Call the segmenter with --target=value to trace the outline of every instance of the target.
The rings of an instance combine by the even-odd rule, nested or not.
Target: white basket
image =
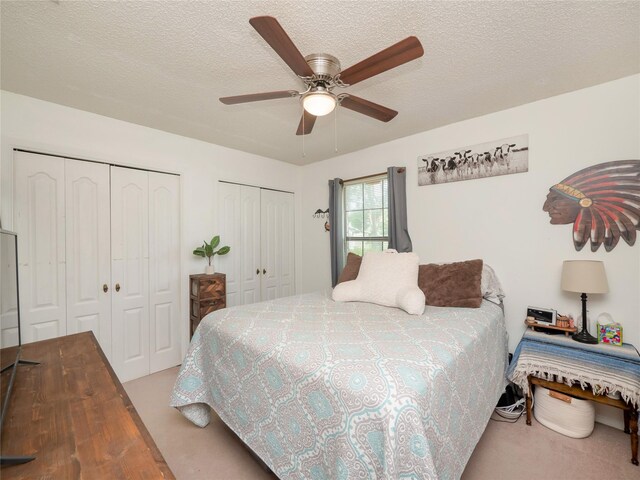
[[[557,432],[569,437],[576,438],[583,438],[587,437],[592,433],[595,423],[595,407],[591,401],[570,397],[570,403],[551,396],[549,390],[538,385],[535,390],[535,401],[534,414],[539,423]]]

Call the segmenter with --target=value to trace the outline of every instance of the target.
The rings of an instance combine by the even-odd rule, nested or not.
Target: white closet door
[[[148,205],[149,197],[147,172],[119,167],[111,167],[111,223],[112,275],[112,364],[121,382],[149,374],[149,298]]]
[[[241,299],[242,243],[242,231],[240,219],[241,205],[241,185],[218,182],[218,227],[217,231],[220,236],[223,245],[228,245],[232,248],[229,254],[222,256],[215,256],[214,261],[216,271],[226,274],[226,303],[227,307],[239,305],[243,303]]]
[[[242,235],[240,244],[241,272],[241,304],[255,303],[261,301],[261,281],[263,276],[262,272],[261,251],[261,189],[255,187],[241,186],[241,209],[240,222]]]
[[[17,292],[16,257],[16,243],[14,235],[2,234],[0,236],[0,342],[0,348],[18,345],[19,341],[18,326],[18,296]]]
[[[179,194],[179,176],[149,172],[149,252],[150,358],[150,374],[177,365],[181,362],[180,321],[179,312],[180,247]]]
[[[262,283],[262,300],[269,300],[295,294],[294,271],[294,196],[290,193],[262,190],[261,195],[261,242],[262,246],[261,257],[263,270]]]
[[[18,236],[20,301],[23,343],[58,337],[66,334],[65,251],[65,194],[64,159],[56,157],[20,152],[15,152],[14,159],[14,227]]]
[[[260,238],[260,188],[219,182],[219,220],[218,231],[221,237],[221,244],[231,246],[231,252],[225,256],[215,257],[216,270],[226,274],[226,291],[228,307],[259,302],[261,293],[260,284],[262,273]]]
[[[111,275],[109,166],[104,164],[65,159],[66,231],[66,277],[67,333],[71,334],[92,330],[108,359],[111,359]]]

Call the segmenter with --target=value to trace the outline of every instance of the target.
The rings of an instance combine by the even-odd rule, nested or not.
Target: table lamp
[[[572,336],[573,340],[583,343],[594,344],[598,343],[597,339],[588,333],[587,308],[587,293],[594,294],[608,293],[609,290],[603,262],[599,261],[577,260],[563,261],[561,286],[563,290],[571,292],[581,293],[582,307],[582,330]]]

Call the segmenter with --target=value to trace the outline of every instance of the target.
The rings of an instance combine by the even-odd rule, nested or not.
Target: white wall
[[[13,149],[18,148],[181,174],[181,211],[182,231],[181,235],[182,259],[182,317],[184,324],[184,347],[188,340],[188,274],[204,272],[205,260],[192,255],[190,251],[217,232],[217,180],[225,180],[296,192],[298,167],[285,163],[192,139],[8,92],[2,91],[0,95],[1,108],[0,167],[0,216],[3,228],[12,229],[12,179]]]
[[[494,267],[507,293],[505,304],[511,351],[515,348],[524,330],[523,322],[527,305],[550,307],[577,315],[580,311],[580,296],[560,291],[561,262],[566,259],[596,259],[604,261],[610,285],[610,294],[589,296],[590,316],[607,312],[624,325],[624,340],[640,346],[640,240],[632,248],[622,240],[612,252],[606,253],[603,248],[592,254],[588,245],[580,252],[575,251],[571,235],[571,225],[550,225],[548,215],[541,210],[549,188],[577,170],[602,162],[625,159],[640,159],[640,76],[636,75],[593,87],[450,125],[303,167],[301,224],[303,265],[300,292],[309,291],[330,285],[329,239],[322,227],[323,222],[312,218],[312,212],[328,206],[328,179],[336,177],[347,179],[385,171],[391,165],[408,167],[407,182],[408,222],[414,250],[420,255],[422,263],[481,258]],[[520,174],[421,187],[417,186],[417,156],[518,135],[529,133],[529,172]]]
[[[562,292],[558,284],[563,259],[586,258],[604,260],[612,293],[589,297],[591,315],[607,312],[624,325],[625,340],[640,345],[640,244],[630,247],[622,241],[611,253],[573,250],[570,225],[552,226],[542,206],[549,187],[579,169],[610,160],[640,158],[640,76],[635,76],[472,119],[303,167],[288,164],[11,93],[1,92],[0,213],[4,228],[11,228],[12,148],[21,148],[177,173],[182,175],[183,318],[187,329],[187,274],[203,271],[204,263],[190,255],[192,248],[216,231],[216,180],[221,179],[296,192],[296,272],[298,293],[330,286],[329,247],[328,234],[323,231],[324,220],[311,218],[316,209],[329,207],[327,180],[338,176],[345,179],[381,172],[391,165],[408,167],[407,187],[409,224],[415,250],[424,262],[447,261],[482,258],[495,268],[507,292],[506,313],[512,352],[524,329],[522,322],[527,305],[546,306],[575,314],[579,313],[579,296]],[[417,156],[524,133],[529,133],[529,173],[447,184],[417,187]]]

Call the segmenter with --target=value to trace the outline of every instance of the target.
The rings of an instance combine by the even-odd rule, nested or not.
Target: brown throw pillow
[[[355,280],[358,275],[362,260],[362,257],[356,254],[349,252],[347,258],[346,263],[344,268],[338,279],[338,284],[347,281]]]
[[[469,261],[452,263],[440,265],[432,264],[420,265],[419,269],[418,284],[425,295],[427,305],[446,307],[455,307],[478,308],[482,302],[481,283],[483,260],[471,260]]]

